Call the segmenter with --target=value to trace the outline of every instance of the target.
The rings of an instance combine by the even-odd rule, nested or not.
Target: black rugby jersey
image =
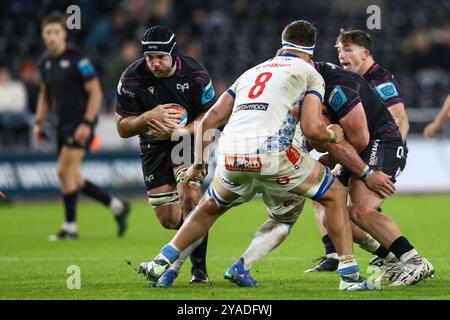
[[[117,102],[116,112],[123,117],[137,116],[150,110],[160,104],[173,103],[179,104],[187,110],[188,116],[188,120],[187,124],[191,123],[199,115],[206,112],[216,101],[216,97],[211,78],[205,68],[198,62],[192,58],[186,56],[178,55],[176,59],[177,69],[175,74],[168,78],[158,78],[154,76],[147,65],[145,58],[141,58],[128,67],[122,75],[117,88]],[[164,141],[154,141],[149,136],[140,135],[141,143],[151,141],[155,144],[164,144]]]
[[[339,120],[346,116],[357,104],[361,102],[364,108],[367,120],[368,128],[371,140],[378,139],[401,139],[400,131],[393,118],[383,102],[380,99],[375,91],[366,80],[354,73],[346,70],[331,63],[316,62],[315,66],[324,79],[325,83],[325,93],[324,102],[328,115],[333,123],[339,123]]]
[[[383,101],[388,108],[394,105],[399,103],[403,103],[404,95],[402,88],[398,82],[390,72],[383,68],[378,64],[374,63],[369,69],[362,77],[374,88],[378,95]]]
[[[94,67],[88,58],[83,55],[78,49],[68,44],[63,53],[59,56],[53,57],[46,51],[39,60],[39,67],[43,81],[49,90],[52,98],[58,121],[59,127],[68,126],[74,126],[80,123],[83,119],[86,109],[89,96],[84,89],[84,84],[97,76]]]

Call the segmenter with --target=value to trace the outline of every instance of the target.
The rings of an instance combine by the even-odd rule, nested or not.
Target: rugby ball
[[[187,123],[188,119],[188,114],[186,109],[182,106],[178,104],[173,103],[164,107],[167,109],[172,109],[178,111],[182,116],[179,123],[180,127],[185,127]]]

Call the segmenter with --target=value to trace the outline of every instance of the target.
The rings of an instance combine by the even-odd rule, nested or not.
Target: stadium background
[[[177,35],[180,53],[193,56],[204,64],[211,74],[217,93],[221,93],[246,69],[271,57],[279,47],[281,30],[286,23],[298,19],[311,20],[319,30],[315,60],[338,63],[334,43],[340,28],[359,28],[367,31],[367,6],[375,4],[381,8],[381,30],[369,30],[374,42],[374,56],[376,61],[396,75],[405,92],[405,102],[411,126],[408,142],[410,153],[406,169],[398,181],[399,193],[445,193],[442,197],[430,198],[397,196],[386,208],[399,212],[397,217],[418,240],[425,235],[431,258],[440,256],[441,271],[450,259],[439,245],[448,225],[450,181],[450,125],[445,126],[441,136],[433,140],[424,140],[421,135],[425,124],[434,118],[450,90],[450,0],[396,1],[363,0],[358,2],[347,0],[295,1],[275,0],[171,0],[100,0],[96,1],[4,0],[0,2],[0,121],[0,189],[9,196],[0,203],[1,234],[0,259],[4,268],[0,278],[7,298],[35,297],[56,298],[94,298],[111,296],[93,290],[84,295],[55,291],[52,272],[60,272],[67,264],[63,259],[67,251],[63,246],[52,247],[40,241],[61,222],[60,203],[51,201],[59,196],[54,144],[51,140],[41,145],[34,144],[30,139],[39,83],[36,61],[44,49],[40,33],[40,22],[52,10],[65,11],[70,4],[81,7],[81,29],[69,31],[69,39],[85,52],[95,64],[103,86],[105,97],[97,131],[100,143],[84,164],[84,171],[91,180],[124,196],[136,196],[131,238],[120,247],[110,248],[109,239],[101,240],[108,233],[105,220],[94,204],[83,202],[79,212],[88,211],[79,223],[84,235],[91,234],[84,244],[70,245],[78,258],[73,261],[80,264],[100,260],[105,248],[109,248],[106,260],[121,257],[124,249],[132,256],[146,257],[168,239],[169,233],[151,219],[152,239],[162,239],[142,253],[136,244],[148,243],[148,206],[145,201],[136,139],[122,140],[116,132],[113,118],[114,98],[119,77],[124,68],[140,55],[139,40],[146,28],[158,24],[169,25]],[[262,218],[263,206],[257,203],[244,208],[249,211],[243,221],[235,221],[228,217],[223,220],[233,225],[227,232],[217,228],[217,238],[238,239],[240,230],[250,236]],[[320,252],[320,240],[309,208],[305,224],[301,250],[308,259]],[[34,291],[18,269],[23,262],[38,261]],[[329,279],[323,275],[320,284],[305,282],[311,286],[308,297],[322,298],[319,288],[327,288]],[[17,83],[23,92],[12,98],[8,93],[6,83]],[[262,294],[249,297],[279,299],[275,292],[262,290]],[[240,244],[224,250],[232,256],[238,254],[246,244]],[[291,241],[268,265],[279,259],[294,245]],[[226,290],[215,298],[240,298]],[[437,298],[449,297],[444,290],[431,290]],[[193,290],[188,292],[189,298],[205,298],[203,294]],[[427,215],[433,211],[440,227],[434,226]],[[421,293],[405,293],[399,297],[422,298]],[[139,297],[140,293],[124,296],[111,289],[113,297]],[[222,261],[212,259],[212,266],[226,267]],[[284,298],[296,298],[288,286]],[[414,225],[401,213],[415,215]],[[291,258],[292,269],[299,268],[298,260]],[[58,261],[51,268],[41,261]],[[290,273],[282,276],[280,281],[290,281]],[[114,271],[106,269],[106,276],[115,277]],[[311,265],[310,261],[302,260],[300,267]],[[100,281],[93,272],[91,282]],[[11,81],[5,76],[5,69],[11,74]],[[450,283],[448,276],[443,283],[444,287]],[[35,247],[29,245],[29,240],[36,241]],[[145,288],[141,288],[142,294],[148,295]],[[131,289],[128,283],[123,288]],[[92,214],[92,221],[86,216]]]

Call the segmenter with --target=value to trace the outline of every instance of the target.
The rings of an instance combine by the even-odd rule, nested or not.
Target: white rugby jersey
[[[236,82],[226,91],[235,98],[232,114],[219,140],[219,153],[224,154],[260,154],[285,151],[292,145],[299,114],[299,109],[306,94],[316,94],[321,100],[324,95],[324,80],[315,68],[299,57],[290,54],[286,54],[271,59],[248,70],[236,80]]]

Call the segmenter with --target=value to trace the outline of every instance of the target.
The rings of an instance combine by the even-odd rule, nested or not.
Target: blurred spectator
[[[27,107],[27,98],[26,89],[24,85],[21,81],[13,80],[9,68],[5,66],[0,66],[0,114],[6,113],[8,112],[12,113],[21,112],[25,111]]]
[[[39,93],[40,83],[40,74],[37,66],[33,60],[29,59],[23,62],[20,70],[20,78],[24,83],[26,87],[27,95],[28,107],[28,111],[34,114],[36,111],[37,101]]]
[[[448,24],[443,26],[439,29],[439,33],[438,37],[437,42],[434,46],[434,50],[437,64],[443,69],[450,73],[450,24]]]
[[[425,69],[430,68],[434,66],[434,62],[432,60],[432,39],[428,31],[420,30],[412,34],[411,41],[411,48],[407,49],[411,50],[409,62],[410,67],[413,71],[417,71],[421,69]]]
[[[121,76],[125,69],[140,57],[140,48],[137,42],[133,40],[124,42],[121,47],[120,54],[116,56],[106,67],[106,74],[104,80],[105,96],[106,102],[109,107],[108,110],[115,110],[115,103],[116,90],[117,84]]]
[[[25,85],[20,81],[14,80],[12,79],[10,70],[4,66],[0,66],[0,145],[7,146],[28,145],[30,140],[29,137],[29,133],[31,121],[31,114],[25,113],[27,106],[27,97]]]

